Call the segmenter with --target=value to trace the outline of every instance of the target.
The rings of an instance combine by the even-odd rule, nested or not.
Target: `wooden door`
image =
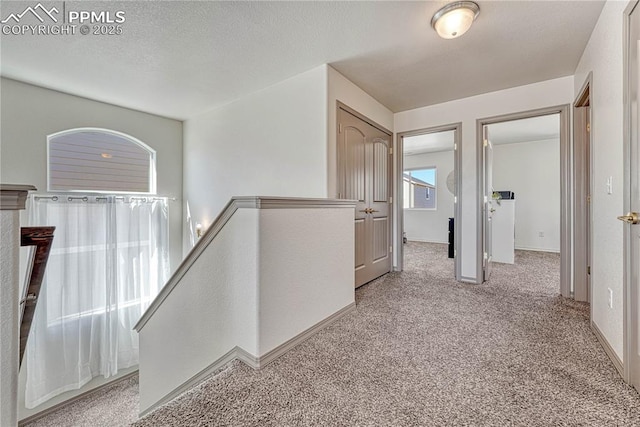
[[[356,200],[355,225],[355,287],[360,286],[390,271],[391,267],[391,210],[390,206],[391,194],[391,135],[340,107],[338,111],[338,142],[339,198]]]

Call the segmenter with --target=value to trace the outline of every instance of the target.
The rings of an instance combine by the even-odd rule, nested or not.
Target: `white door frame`
[[[456,180],[456,190],[454,196],[454,225],[458,230],[454,232],[455,274],[455,279],[461,282],[461,256],[460,252],[461,242],[461,236],[459,224],[461,220],[461,176],[462,154],[461,142],[462,122],[397,133],[396,137],[397,141],[396,148],[397,152],[396,159],[396,183],[395,212],[397,220],[395,227],[397,260],[395,270],[398,271],[403,271],[403,258],[404,254],[403,239],[403,208],[404,204],[403,195],[403,177],[404,165],[403,152],[404,138],[414,136],[449,131],[454,131],[454,168]]]
[[[571,169],[572,157],[569,137],[570,133],[569,119],[570,115],[570,104],[561,105],[479,119],[476,121],[477,199],[476,212],[477,220],[477,270],[476,275],[478,283],[482,283],[483,273],[483,244],[485,237],[484,217],[482,208],[484,204],[482,186],[485,171],[482,152],[483,148],[483,126],[503,122],[530,118],[554,114],[559,114],[560,120],[560,184],[561,188],[560,215],[560,249],[561,253],[560,292],[565,297],[570,297],[572,292],[572,264],[571,237],[572,223],[571,196],[572,192]]]

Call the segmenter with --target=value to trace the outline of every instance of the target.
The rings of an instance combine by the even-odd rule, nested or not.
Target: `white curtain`
[[[138,337],[133,327],[169,277],[168,217],[167,199],[163,198],[100,196],[63,196],[56,198],[32,196],[28,207],[30,224],[56,226],[52,248],[25,355],[27,383],[25,400],[27,408],[32,408],[63,392],[79,388],[98,375],[108,377],[138,363]]]

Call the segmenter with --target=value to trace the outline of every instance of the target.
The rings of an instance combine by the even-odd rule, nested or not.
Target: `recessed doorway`
[[[539,290],[570,296],[570,243],[569,176],[568,105],[478,120],[478,170],[479,218],[478,277],[484,281],[490,280],[494,264],[517,269],[518,260],[525,262],[533,261],[541,266],[536,274],[542,277],[542,272],[550,273],[550,280]]]
[[[412,253],[412,261],[427,262],[439,263],[437,267],[442,269],[444,260],[451,259],[449,277],[460,280],[460,259],[458,255],[460,236],[455,231],[456,220],[459,216],[459,193],[460,135],[461,123],[433,128],[424,129],[398,134],[397,192],[398,244],[397,270],[405,269],[405,249]]]

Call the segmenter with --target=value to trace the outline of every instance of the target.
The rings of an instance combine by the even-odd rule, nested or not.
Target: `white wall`
[[[337,192],[337,101],[339,101],[351,108],[383,127],[392,132],[394,131],[393,114],[391,111],[361,89],[337,71],[331,67],[327,65],[328,79],[328,140],[328,191],[329,197],[336,198]]]
[[[510,190],[515,192],[515,249],[521,249],[560,252],[560,139],[547,140],[494,145],[493,178],[493,186],[495,190]],[[545,237],[538,236],[541,231]]]
[[[252,354],[256,354],[258,348],[256,315],[258,240],[258,211],[254,209],[240,209],[233,216],[154,314],[139,333],[140,355],[140,408],[141,412],[208,366],[238,345]]]
[[[4,183],[27,184],[36,185],[39,194],[47,191],[47,176],[46,137],[50,134],[67,129],[82,127],[94,127],[112,129],[134,136],[157,151],[157,190],[159,195],[175,197],[177,201],[169,202],[170,244],[171,270],[178,266],[182,258],[181,244],[182,238],[182,122],[111,105],[3,78],[0,81],[1,89],[1,138],[0,181]],[[77,395],[77,391],[66,393],[32,410],[24,408],[25,369],[21,369],[19,384],[19,419],[33,415],[48,407]],[[81,389],[82,393],[102,383],[103,379],[97,379]]]
[[[574,96],[577,96],[589,73],[593,72],[591,95],[592,116],[591,129],[593,146],[592,195],[593,228],[592,267],[592,291],[591,300],[592,320],[621,360],[623,359],[623,226],[616,218],[623,212],[623,184],[624,180],[623,153],[623,12],[628,3],[624,1],[607,1],[577,68],[575,73]],[[613,176],[613,195],[606,194],[606,180]],[[608,287],[613,291],[613,308],[608,307]]]
[[[394,115],[391,111],[330,66],[327,66],[328,80],[327,155],[328,178],[327,182],[328,196],[332,198],[337,197],[337,100],[363,115],[374,122],[394,133]],[[394,215],[393,220],[393,230],[392,243],[397,241],[396,231],[398,222],[393,208]],[[394,174],[393,183],[395,189],[397,176],[396,163],[394,160],[393,165]],[[394,250],[393,264],[397,266],[397,258],[398,250]]]
[[[186,215],[191,217],[191,224],[186,224],[183,243],[183,253],[189,252],[193,244],[192,237],[195,223],[200,222],[206,227],[210,224],[233,196],[256,196],[327,197],[327,96],[327,67],[323,65],[235,101],[227,105],[190,118],[184,124],[184,192]]]
[[[46,139],[49,134],[68,129],[83,127],[95,127],[115,130],[133,136],[156,150],[157,172],[157,194],[177,199],[169,204],[171,268],[175,269],[181,260],[182,184],[182,122],[59,92],[8,79],[2,78],[0,82],[1,92],[1,131],[2,153],[0,161],[0,181],[4,183],[26,184],[35,185],[39,193],[47,192],[47,150]]]
[[[18,406],[16,393],[17,387],[17,378],[19,346],[18,305],[19,296],[18,291],[18,283],[20,228],[19,210],[0,210],[0,235],[2,243],[0,251],[0,337],[2,344],[0,348],[0,426],[15,426],[17,421],[17,412]]]
[[[297,335],[314,326],[329,316],[355,303],[354,277],[353,262],[355,252],[354,209],[323,208],[319,209],[260,209],[259,278],[259,339],[257,355],[263,356]]]
[[[269,353],[283,351],[288,342],[328,318],[355,304],[353,261],[355,246],[353,205],[348,206],[315,208],[299,207],[269,209],[239,208],[140,330],[140,408],[143,412],[190,379],[209,368],[237,346],[254,361],[269,360]]]
[[[448,189],[446,183],[448,174],[454,170],[454,151],[442,151],[408,156],[404,156],[404,170],[426,167],[437,167],[436,186],[436,210],[412,209],[404,209],[404,230],[409,241],[416,241],[442,243],[448,243],[448,219],[454,215],[454,196]]]
[[[477,222],[478,211],[476,169],[476,119],[570,103],[573,101],[573,77],[569,76],[533,84],[480,95],[398,113],[394,117],[394,131],[398,133],[454,123],[462,121],[462,164],[461,203],[462,217],[455,229],[461,231],[462,245],[458,248],[462,265],[461,272],[464,280],[476,280],[477,242],[478,237]]]

